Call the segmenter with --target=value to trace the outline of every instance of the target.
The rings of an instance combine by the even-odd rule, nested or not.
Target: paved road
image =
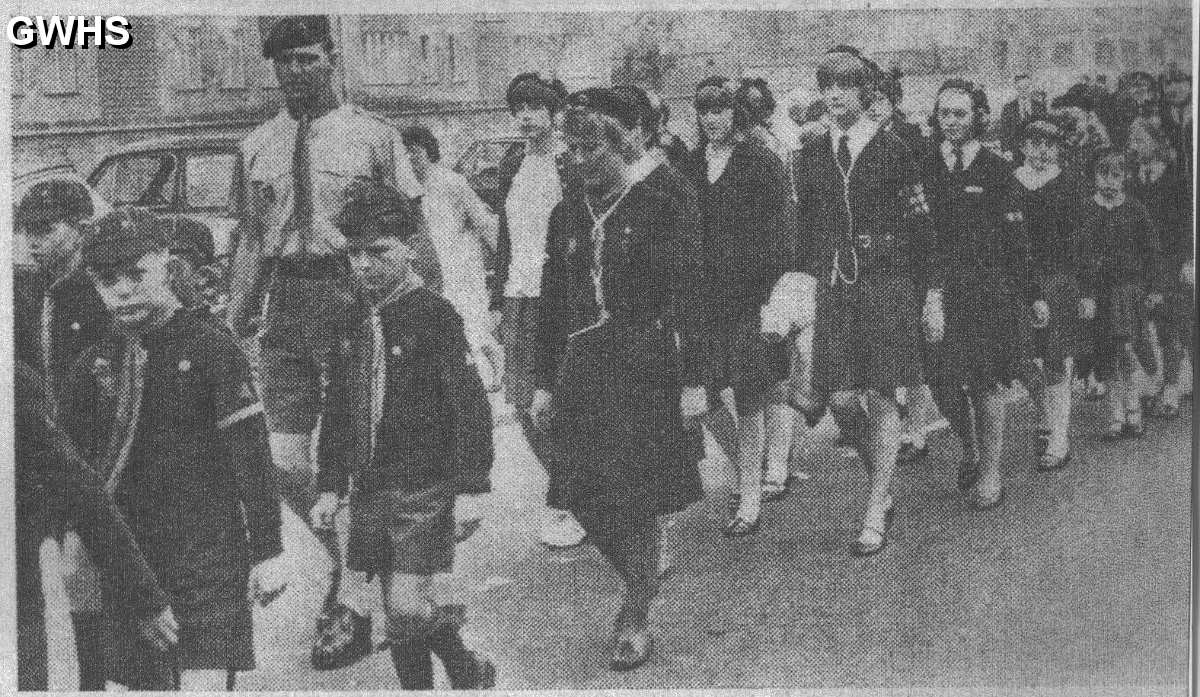
[[[1100,444],[1094,435],[1102,425],[1100,404],[1082,402],[1074,436],[1078,458],[1069,470],[1051,475],[1033,473],[1030,407],[1016,406],[1007,454],[1007,504],[984,514],[968,510],[952,484],[959,448],[945,432],[934,438],[930,462],[903,472],[899,482],[893,541],[882,555],[861,561],[846,554],[855,535],[866,480],[859,463],[832,452],[832,427],[822,424],[796,455],[793,465],[813,474],[789,500],[768,507],[762,533],[733,542],[716,533],[724,518],[723,460],[704,463],[710,497],[680,516],[671,530],[677,563],[653,611],[659,649],[651,663],[629,674],[612,673],[603,657],[619,586],[594,549],[550,552],[534,542],[544,481],[512,420],[500,420],[495,493],[477,502],[487,519],[483,528],[460,548],[456,572],[438,580],[439,595],[471,607],[468,641],[492,655],[500,667],[500,687],[516,689],[711,688],[766,687],[813,688],[946,687],[946,694],[1008,694],[1019,688],[1044,688],[1044,694],[1136,694],[1117,685],[1151,685],[1153,694],[1182,694],[1187,677],[1191,408],[1173,422],[1152,422],[1148,438],[1116,445]],[[298,571],[289,593],[257,615],[260,669],[239,678],[242,689],[395,689],[397,685],[385,652],[337,673],[315,673],[306,666],[311,620],[323,591],[316,547],[294,518],[287,519],[286,544]],[[68,688],[75,680],[65,610],[52,607],[53,684]],[[51,599],[62,595],[51,583]]]

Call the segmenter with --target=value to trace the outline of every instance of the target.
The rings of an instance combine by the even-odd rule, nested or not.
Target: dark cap
[[[1059,142],[1064,140],[1064,135],[1062,129],[1054,123],[1046,119],[1035,119],[1028,122],[1024,127],[1022,131],[1022,140],[1043,140],[1051,142]]]
[[[419,230],[413,211],[416,200],[407,198],[395,188],[385,183],[358,177],[346,187],[346,201],[332,222],[347,238],[365,240],[380,237],[394,237],[405,241]]]
[[[629,93],[610,88],[588,88],[572,94],[569,99],[570,106],[585,109],[611,117],[621,123],[625,128],[632,129],[637,125],[639,110],[635,101]]]
[[[64,220],[75,221],[91,216],[94,212],[92,200],[87,188],[81,183],[68,180],[49,180],[34,184],[22,199],[17,208],[14,222],[17,227],[32,226],[39,224]]]
[[[1051,105],[1052,108],[1067,108],[1074,107],[1079,108],[1085,111],[1092,111],[1094,106],[1094,100],[1082,90],[1077,90],[1072,88],[1062,95],[1052,100]]]
[[[506,91],[505,99],[510,110],[514,110],[522,104],[545,108],[553,114],[561,111],[567,99],[567,92],[565,86],[557,79],[545,80],[536,71],[518,74],[510,83]]]
[[[300,15],[302,16],[261,17],[259,21],[260,31],[264,36],[262,53],[265,58],[274,59],[282,50],[317,44],[332,38],[329,18],[324,15]]]
[[[169,224],[145,210],[132,208],[122,208],[107,214],[89,224],[86,229],[82,244],[82,261],[87,267],[98,268],[120,266],[135,262],[147,253],[158,251],[170,251],[171,245],[167,228]]]
[[[645,131],[652,134],[657,132],[660,118],[660,112],[651,99],[648,93],[643,88],[632,85],[620,85],[613,88],[633,105],[637,113],[637,117]]]

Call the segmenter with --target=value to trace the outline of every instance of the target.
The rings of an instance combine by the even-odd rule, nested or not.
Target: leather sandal
[[[765,503],[781,501],[787,498],[790,494],[790,479],[782,481],[766,480],[762,482],[763,491],[761,500]]]
[[[653,639],[647,629],[641,628],[627,627],[620,630],[615,638],[609,666],[615,671],[623,672],[635,669],[648,661],[653,651]]]

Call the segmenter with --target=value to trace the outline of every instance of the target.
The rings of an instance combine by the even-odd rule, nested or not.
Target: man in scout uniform
[[[350,261],[370,304],[370,317],[356,326],[344,347],[352,380],[327,401],[320,447],[351,456],[331,458],[331,462],[349,462],[345,468],[321,468],[318,479],[321,493],[312,513],[314,527],[329,527],[352,480],[347,568],[379,577],[386,615],[387,641],[403,689],[433,689],[431,652],[441,659],[453,689],[485,689],[494,686],[496,669],[487,659],[465,647],[459,631],[465,619],[463,606],[436,604],[432,596],[432,575],[451,571],[455,541],[454,508],[456,496],[490,491],[489,473],[493,460],[492,419],[482,381],[473,365],[463,323],[450,302],[427,289],[412,268],[413,251],[407,244],[414,229],[402,194],[379,182],[361,181],[349,188],[347,205],[334,221],[347,237]]]
[[[279,502],[260,403],[246,359],[227,332],[180,303],[171,286],[167,224],[140,210],[121,210],[98,219],[83,241],[82,262],[115,322],[111,334],[80,356],[69,379],[62,421],[72,432],[82,454],[100,474],[176,613],[181,630],[178,647],[161,652],[134,631],[132,611],[116,597],[106,596],[106,608],[114,630],[109,679],[139,690],[231,688],[235,672],[254,668],[251,606],[246,588],[263,601],[281,592],[284,580],[276,558],[281,551]]]
[[[18,357],[37,369],[47,383],[51,407],[59,403],[66,374],[78,355],[106,334],[110,324],[108,313],[80,263],[81,221],[93,215],[94,207],[88,190],[79,182],[52,180],[35,184],[16,206],[14,225],[34,266],[14,269],[14,331]],[[103,624],[97,572],[73,531],[60,532],[63,578],[70,609],[82,691],[105,689]]]
[[[263,291],[270,290],[260,338],[263,397],[283,499],[305,521],[316,497],[312,485],[311,439],[320,413],[324,385],[335,390],[344,378],[332,357],[362,304],[344,252],[344,235],[331,223],[345,199],[344,187],[357,177],[389,182],[402,190],[418,218],[421,189],[412,174],[399,131],[378,117],[352,105],[339,103],[334,77],[340,58],[334,48],[329,19],[320,15],[263,18],[274,23],[264,30],[263,56],[272,60],[285,103],[278,115],[251,133],[242,143],[248,186],[249,212],[231,270],[229,320],[237,334],[249,337],[251,321],[263,308]],[[333,562],[333,577],[313,652],[313,666],[331,668],[356,660],[369,650],[370,618],[361,614],[365,587],[344,600],[361,606],[356,610],[339,603],[341,559],[335,532],[317,534]],[[416,266],[428,285],[440,291],[440,275],[432,243],[422,228],[409,245],[417,252]]]

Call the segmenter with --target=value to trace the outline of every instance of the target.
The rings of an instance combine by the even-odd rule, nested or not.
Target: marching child
[[[1063,143],[1063,133],[1056,125],[1044,118],[1029,123],[1023,130],[1020,143],[1023,162],[1014,172],[1029,233],[1031,265],[1027,298],[1033,303],[1033,354],[1041,374],[1028,385],[1039,416],[1037,449],[1040,456],[1037,470],[1050,471],[1064,468],[1072,458],[1068,435],[1071,411],[1071,385],[1074,361],[1080,340],[1077,258],[1078,248],[1075,238],[1075,214],[1079,201],[1077,181],[1059,166],[1060,147]]]
[[[431,652],[441,659],[453,689],[485,689],[494,686],[496,670],[490,661],[465,647],[459,631],[466,618],[462,605],[436,605],[432,596],[432,577],[451,570],[455,540],[454,502],[458,495],[489,492],[489,473],[493,459],[490,407],[460,318],[448,301],[426,288],[412,266],[414,254],[404,240],[417,230],[406,222],[404,196],[385,184],[363,180],[349,186],[347,203],[334,221],[346,237],[350,263],[371,303],[369,317],[359,324],[342,347],[351,377],[348,386],[328,400],[321,446],[348,454],[329,461],[347,464],[341,468],[321,468],[318,480],[321,493],[312,514],[314,528],[332,528],[340,497],[349,490],[351,518],[346,568],[380,578],[390,654],[404,690],[433,689]]]
[[[1109,409],[1109,424],[1102,437],[1107,441],[1141,437],[1144,433],[1139,393],[1133,379],[1135,367],[1134,345],[1142,334],[1148,312],[1163,302],[1162,279],[1158,273],[1160,242],[1157,226],[1143,204],[1125,193],[1128,166],[1123,152],[1112,148],[1101,149],[1093,161],[1094,194],[1081,208],[1079,220],[1079,239],[1083,264],[1081,314],[1087,319],[1096,318],[1095,335],[1099,376],[1108,384],[1106,399]]]

